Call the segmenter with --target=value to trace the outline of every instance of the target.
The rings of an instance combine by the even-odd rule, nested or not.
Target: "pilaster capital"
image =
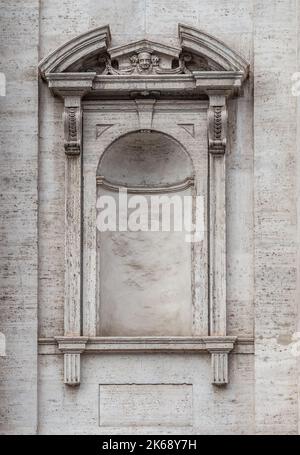
[[[228,91],[209,91],[208,94],[209,98],[208,119],[208,140],[209,152],[213,155],[224,155],[226,151],[227,141],[227,129],[228,118],[227,99],[230,94]]]
[[[50,73],[45,75],[45,78],[51,91],[54,95],[59,96],[64,99],[64,111],[63,115],[64,129],[64,146],[66,155],[71,157],[80,155],[81,151],[82,137],[82,115],[81,100],[88,92],[92,90],[93,83],[96,73]]]

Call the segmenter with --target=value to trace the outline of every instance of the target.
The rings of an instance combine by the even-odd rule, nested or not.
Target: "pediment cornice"
[[[111,36],[109,26],[100,27],[85,33],[73,39],[61,46],[41,61],[39,68],[41,76],[53,84],[53,80],[60,80],[60,88],[64,81],[73,80],[77,77],[80,81],[83,74],[89,74],[94,81],[91,85],[91,90],[98,89],[101,80],[103,90],[119,86],[117,90],[122,90],[120,83],[124,83],[124,91],[128,90],[138,80],[138,86],[151,83],[152,79],[157,90],[163,91],[173,88],[168,86],[168,80],[172,85],[172,80],[184,90],[184,79],[188,81],[189,91],[193,85],[196,91],[215,88],[227,88],[231,84],[233,92],[239,89],[248,75],[249,66],[245,59],[219,40],[197,29],[180,24],[178,28],[179,36],[179,46],[175,47],[145,39],[115,47],[111,47]],[[145,90],[154,88],[145,86]]]
[[[39,64],[39,69],[40,73],[43,78],[48,74],[53,73],[59,73],[69,71],[70,67],[75,64],[94,55],[100,54],[106,51],[110,43],[111,39],[110,29],[108,25],[106,25],[86,32],[68,41],[56,49],[43,59]]]
[[[120,46],[111,48],[109,50],[110,57],[113,59],[117,59],[125,55],[131,55],[139,52],[144,49],[148,49],[158,53],[170,57],[175,58],[179,58],[181,51],[181,47],[174,47],[168,46],[164,44],[145,39],[137,41]]]
[[[204,56],[209,62],[213,62],[220,70],[227,71],[237,71],[242,73],[246,76],[248,75],[249,65],[245,59],[223,42],[211,35],[192,27],[179,24],[178,29],[180,44],[183,51],[190,52],[195,55]]]

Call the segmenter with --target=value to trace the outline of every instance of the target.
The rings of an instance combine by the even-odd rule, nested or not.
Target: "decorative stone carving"
[[[221,104],[217,105],[218,101],[211,101],[208,111],[208,133],[209,149],[210,153],[217,154],[221,154],[225,153],[227,141],[227,125],[228,117],[227,108],[226,104]]]
[[[80,381],[80,355],[85,347],[85,339],[80,338],[81,332],[81,249],[82,189],[81,149],[82,139],[82,114],[81,99],[92,87],[92,83],[95,73],[85,74],[63,73],[51,74],[46,77],[53,93],[63,98],[64,102],[64,111],[63,115],[64,127],[64,147],[66,156],[65,165],[65,291],[64,314],[64,334],[66,338],[58,338],[59,348],[64,354],[64,382],[69,385],[78,385]]]
[[[82,111],[80,107],[65,107],[63,116],[64,120],[64,126],[65,140],[64,145],[66,154],[71,155],[75,155],[80,154],[81,145],[82,123]]]
[[[204,32],[192,27],[179,24],[178,28],[180,43],[183,50],[205,58],[208,63],[212,65],[214,71],[225,71],[238,72],[242,73],[246,76],[248,73],[249,63],[233,50],[229,48],[226,44],[212,36]]]
[[[143,40],[115,48],[109,48],[110,40],[110,33],[106,26],[87,33],[61,47],[61,51],[65,50],[68,56],[65,62],[62,58],[57,64],[54,58],[54,53],[42,61],[40,68],[43,75],[55,68],[61,71],[76,72],[80,71],[87,72],[95,72],[102,75],[154,75],[191,74],[195,72],[222,71],[240,72],[245,77],[248,72],[248,65],[245,60],[219,40],[201,31],[179,24],[179,31],[180,47],[176,48],[164,45],[147,40]],[[88,43],[84,58],[75,60],[75,56],[82,52],[84,38]],[[97,41],[98,52],[93,52]]]
[[[88,59],[90,55],[93,55],[98,52],[99,54],[106,51],[111,39],[109,26],[103,26],[89,31],[79,36],[72,39],[58,48],[42,60],[39,65],[40,73],[44,79],[48,73],[60,73],[66,71],[72,71],[76,72],[81,64],[81,58]]]
[[[106,68],[103,74],[118,75],[149,75],[153,74],[160,75],[183,74],[190,74],[190,72],[186,66],[186,62],[191,61],[192,57],[188,54],[182,54],[179,59],[178,67],[174,68],[166,68],[162,67],[160,63],[161,59],[158,54],[154,54],[152,48],[145,48],[138,51],[138,52],[129,57],[129,65],[122,69],[117,69],[113,67],[110,57],[107,57],[106,62]]]
[[[210,262],[208,336],[197,341],[193,337],[185,342],[180,339],[157,339],[155,349],[162,351],[191,349],[208,351],[212,356],[213,383],[219,385],[228,383],[228,354],[233,348],[235,339],[226,336],[226,186],[227,98],[238,94],[248,74],[248,65],[246,61],[222,42],[194,28],[179,25],[179,48],[172,47],[145,40],[110,49],[110,33],[108,27],[99,28],[74,39],[59,48],[43,60],[39,66],[41,75],[47,82],[53,94],[61,96],[65,104],[64,118],[66,163],[66,260],[64,336],[56,338],[60,351],[64,354],[65,384],[76,385],[80,383],[80,355],[86,348],[88,339],[82,336],[81,279],[82,275],[81,252],[82,224],[82,186],[81,152],[82,144],[82,122],[81,99],[88,91],[92,92],[94,99],[112,98],[135,99],[140,129],[151,130],[154,104],[159,96],[167,95],[169,99],[188,96],[197,99],[204,94],[209,96],[208,121],[209,177],[210,216],[209,223],[209,258]],[[94,341],[98,347],[95,351],[100,352],[110,349],[128,353],[128,344],[136,351],[153,350],[153,340],[111,340],[89,339],[91,352]],[[190,124],[179,124],[193,137],[195,131]],[[100,133],[110,125],[101,125]]]
[[[72,92],[72,96],[64,95],[64,101],[65,107],[64,114],[65,142],[64,144],[66,156],[65,165],[65,180],[66,184],[65,191],[65,297],[64,320],[64,336],[80,336],[81,332],[81,267],[81,239],[82,235],[81,228],[82,211],[81,207],[82,195],[82,171],[81,166],[82,160],[80,155],[81,151],[82,135],[82,117],[81,98],[84,92],[80,90]],[[68,383],[76,382],[73,374],[78,373],[78,367],[80,360],[79,352],[75,352],[76,355],[70,356],[65,359],[65,368],[69,368],[65,373]]]
[[[226,226],[226,155],[225,155],[227,139],[227,93],[216,90],[209,92],[208,125],[208,148],[210,153],[209,160],[209,179],[210,195],[209,199],[210,211],[209,223],[210,241],[209,261],[210,265],[210,333],[213,336],[226,336]],[[218,362],[218,358],[214,358],[214,362]]]
[[[194,56],[190,53],[182,52],[179,57],[174,60],[176,64],[175,68],[162,66],[162,58],[149,47],[138,50],[133,54],[127,58],[127,65],[120,70],[117,60],[112,61],[109,52],[106,54],[101,54],[97,59],[93,58],[83,62],[80,71],[89,72],[95,72],[100,75],[153,75],[192,74],[193,71],[211,71],[219,69],[212,63],[208,63],[208,60],[204,57]]]

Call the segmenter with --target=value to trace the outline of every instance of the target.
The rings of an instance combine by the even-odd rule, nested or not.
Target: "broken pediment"
[[[142,40],[137,42],[109,50],[109,55],[106,68],[106,74],[131,75],[174,74],[189,73],[185,65],[185,56],[181,55],[181,48],[174,48],[146,40]]]
[[[175,48],[147,40],[141,40],[130,44],[110,49],[103,53],[90,57],[83,61],[72,66],[69,71],[90,72],[95,72],[102,75],[143,75],[141,76],[153,75],[191,74],[191,70],[194,69],[205,71],[210,71],[214,69],[213,65],[210,66],[208,62],[204,57],[194,56],[188,52],[182,52],[182,48]]]
[[[190,74],[194,71],[218,71],[222,70],[221,66],[208,59],[203,56],[198,55],[175,48],[168,47],[151,41],[144,40],[109,50],[105,53],[100,54],[87,59],[78,65],[71,67],[70,71],[96,72],[97,74],[108,75],[155,75]]]
[[[111,39],[109,27],[105,26],[88,32],[68,42],[53,52],[40,63],[39,67],[42,76],[51,73],[74,73],[89,72],[104,76],[106,75],[117,76],[178,75],[182,74],[189,75],[200,72],[238,72],[245,78],[248,73],[248,65],[245,60],[219,40],[199,30],[179,24],[179,44],[177,48],[148,40],[141,40],[117,47],[111,47]]]
[[[40,62],[39,66],[39,70],[42,77],[45,78],[47,74],[70,72],[73,67],[75,72],[76,72],[84,62],[95,57],[97,58],[100,54],[106,51],[111,39],[110,30],[109,26],[102,26],[84,33],[72,39],[53,51]]]

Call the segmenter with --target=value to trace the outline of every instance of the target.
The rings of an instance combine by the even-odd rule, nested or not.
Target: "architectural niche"
[[[61,46],[44,59],[39,66],[41,76],[48,85],[53,95],[61,97],[64,102],[64,141],[66,173],[65,269],[64,333],[56,337],[58,347],[64,355],[65,384],[76,385],[80,383],[80,356],[86,352],[100,353],[107,352],[207,352],[211,354],[212,368],[212,384],[223,385],[228,383],[228,356],[237,338],[227,336],[226,323],[226,165],[228,98],[241,95],[243,84],[248,75],[248,64],[242,57],[215,38],[191,27],[179,25],[178,47],[172,47],[146,40],[111,48],[110,28],[106,26],[85,33]],[[206,322],[190,336],[178,337],[105,337],[97,336],[96,329],[82,330],[82,315],[85,311],[86,302],[82,300],[82,284],[83,268],[81,247],[82,243],[82,157],[83,149],[82,130],[83,100],[88,98],[95,100],[133,100],[139,121],[139,130],[151,131],[156,103],[160,100],[207,100],[207,151],[209,156],[208,221],[207,230],[209,234],[206,278],[207,288],[204,293],[207,297],[205,305]],[[181,134],[188,134],[191,140],[196,141],[193,125],[180,124]],[[99,125],[96,134],[100,142],[112,124]]]

